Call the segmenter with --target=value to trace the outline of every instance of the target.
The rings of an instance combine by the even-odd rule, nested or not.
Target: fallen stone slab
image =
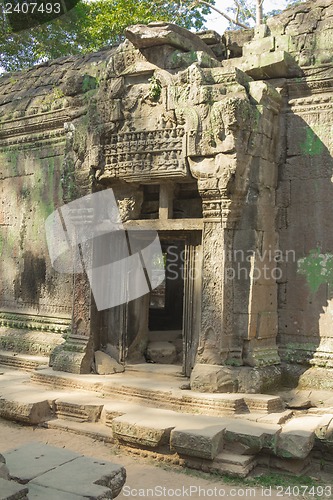
[[[188,416],[183,414],[179,414],[169,410],[163,410],[146,408],[142,408],[140,413],[128,413],[113,419],[112,425],[114,437],[123,442],[131,444],[141,445],[147,447],[156,448],[169,443],[171,430],[178,424],[183,422]]]
[[[298,458],[302,459],[306,458],[314,446],[315,436],[315,432],[322,422],[323,420],[322,416],[312,417],[301,417],[292,419],[284,425],[282,431],[278,437],[276,452],[278,456],[285,458]]]
[[[32,442],[23,446],[4,453],[4,455],[11,477],[21,483],[24,484],[54,468],[67,463],[82,456],[66,449],[54,447],[37,442]]]
[[[105,375],[124,372],[124,366],[119,363],[114,359],[110,356],[102,351],[95,351],[95,366],[96,372],[100,375]]]
[[[247,454],[253,454],[257,453],[263,449],[275,450],[277,437],[282,428],[278,425],[246,421],[236,420],[227,425],[225,436],[226,443],[240,443],[248,447]]]
[[[0,416],[6,419],[18,421],[34,425],[43,422],[52,417],[53,413],[48,400],[42,395],[29,394],[25,393],[18,393],[11,396],[2,396],[0,400]]]
[[[28,487],[26,487],[13,481],[9,481],[0,477],[0,500],[13,500],[28,499]]]
[[[99,460],[88,457],[79,457],[37,477],[31,481],[31,484],[45,487],[60,491],[94,499],[105,498],[114,498],[118,496],[126,480],[126,472],[124,468],[111,462]]]
[[[212,423],[209,418],[192,417],[188,417],[186,421],[181,425],[177,425],[171,432],[170,443],[171,450],[175,451],[180,455],[190,456],[212,460],[214,459],[221,450],[223,446],[223,438],[226,427],[226,423],[224,423],[222,418],[219,423],[214,422],[215,418]]]
[[[311,394],[306,395],[302,393],[299,393],[287,401],[286,402],[286,407],[292,409],[308,409],[316,405],[312,404],[310,396]]]

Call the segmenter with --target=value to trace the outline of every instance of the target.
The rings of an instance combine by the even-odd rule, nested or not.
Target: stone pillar
[[[226,272],[229,266],[228,261],[233,243],[233,223],[228,221],[229,208],[232,201],[227,196],[225,191],[218,188],[212,188],[211,183],[205,182],[199,182],[199,187],[203,203],[203,213],[204,223],[203,246],[202,299],[202,309],[201,332],[198,351],[198,362],[207,364],[220,365],[226,363],[230,356],[241,357],[241,349],[236,349],[233,345],[233,282],[227,279]]]
[[[92,239],[87,238],[89,229],[92,225],[93,217],[93,210],[86,209],[82,210],[70,210],[71,222],[75,229],[72,240],[73,266],[73,307],[71,331],[64,344],[55,348],[50,358],[50,365],[56,370],[80,374],[90,373],[92,370],[92,365],[94,358],[94,341],[92,333],[92,296],[90,283],[86,271],[91,265],[93,257],[93,244]]]

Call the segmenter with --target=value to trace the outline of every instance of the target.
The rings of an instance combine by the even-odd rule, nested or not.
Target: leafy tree
[[[203,5],[217,12],[229,21],[229,28],[234,29],[241,28],[246,29],[251,27],[256,24],[258,25],[263,23],[267,18],[282,12],[282,9],[271,11],[266,14],[264,14],[263,8],[265,0],[233,0],[235,4],[231,7],[228,7],[223,11],[217,8],[213,5],[210,5],[208,1],[204,0],[196,0],[194,5]],[[303,2],[306,0],[287,0],[286,4],[286,8]]]
[[[0,6],[0,67],[7,71],[11,71],[25,68],[48,59],[52,59],[66,55],[79,54],[95,51],[107,45],[119,44],[123,38],[124,28],[129,25],[141,23],[145,24],[156,20],[172,22],[186,28],[199,30],[204,27],[205,17],[208,13],[210,4],[193,7],[193,0],[177,0],[173,1],[157,0],[97,0],[92,2],[88,0],[82,0],[71,11],[50,23],[18,33],[13,33],[8,23],[1,2]]]

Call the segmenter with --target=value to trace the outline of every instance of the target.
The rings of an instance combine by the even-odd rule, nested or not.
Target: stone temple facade
[[[331,388],[333,384],[333,158],[333,6],[330,0],[314,0],[288,10],[254,30],[228,32],[222,37],[211,31],[195,35],[172,24],[158,23],[127,28],[125,43],[87,56],[62,58],[16,73],[2,75],[0,82],[0,175],[1,197],[0,226],[0,333],[1,363],[11,362],[10,351],[50,356],[50,365],[57,371],[88,373],[96,369],[94,352],[105,351],[126,368],[127,363],[151,361],[181,365],[194,390],[217,392],[261,392],[289,379],[305,387]],[[97,311],[86,274],[61,274],[52,268],[45,237],[45,219],[61,206],[80,197],[112,187],[125,229],[150,229],[159,233],[166,270],[165,284],[145,295],[124,305]]]

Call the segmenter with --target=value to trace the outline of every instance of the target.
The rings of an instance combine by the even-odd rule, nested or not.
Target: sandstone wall
[[[203,364],[231,363],[252,366],[275,365],[279,363],[275,345],[276,335],[282,362],[332,367],[333,353],[332,325],[333,249],[332,181],[333,7],[329,0],[315,0],[290,9],[256,29],[241,35],[230,33],[223,37],[208,33],[196,36],[175,28],[169,30],[159,23],[153,24],[142,38],[143,27],[127,31],[129,39],[118,49],[110,49],[85,57],[56,60],[20,73],[2,76],[0,80],[0,155],[2,204],[0,217],[1,273],[0,317],[3,325],[0,334],[2,345],[13,349],[30,350],[32,342],[20,343],[23,333],[49,331],[39,343],[46,352],[60,340],[59,332],[68,330],[74,301],[74,334],[68,352],[75,351],[83,333],[89,338],[91,332],[89,286],[79,276],[73,293],[71,276],[58,274],[51,269],[44,237],[44,220],[58,206],[114,181],[132,182],[132,195],[117,185],[125,210],[127,196],[142,197],[142,189],[134,193],[142,179],[147,183],[167,180],[174,163],[173,179],[197,180],[202,201],[204,225],[204,255],[219,260],[218,267],[204,262],[202,327],[199,357]],[[141,173],[133,167],[130,151],[125,151],[119,138],[133,133],[134,141],[154,139],[160,129],[173,127],[183,134],[181,158],[175,162],[167,147],[161,150],[154,144],[148,166]],[[278,294],[275,279],[258,280],[252,276],[227,284],[222,281],[226,266],[235,266],[222,251],[225,244],[233,249],[260,251],[261,258],[246,267],[269,265],[270,270],[277,247],[281,253],[276,259]],[[166,152],[164,166],[157,157]],[[11,332],[18,341],[8,342]],[[87,347],[82,340],[81,353]],[[58,365],[69,362],[63,358]]]
[[[68,332],[72,311],[72,276],[59,274],[52,269],[46,245],[44,222],[50,213],[74,195],[72,172],[79,165],[73,165],[66,153],[73,138],[73,124],[70,128],[65,124],[87,114],[87,103],[95,91],[98,75],[108,55],[107,51],[86,57],[61,59],[21,72],[3,75],[0,79],[0,179],[1,202],[0,215],[0,247],[1,251],[0,270],[1,279],[0,300],[0,347],[22,351],[47,353],[62,340],[60,333]],[[76,137],[83,150],[86,132],[81,128]]]

